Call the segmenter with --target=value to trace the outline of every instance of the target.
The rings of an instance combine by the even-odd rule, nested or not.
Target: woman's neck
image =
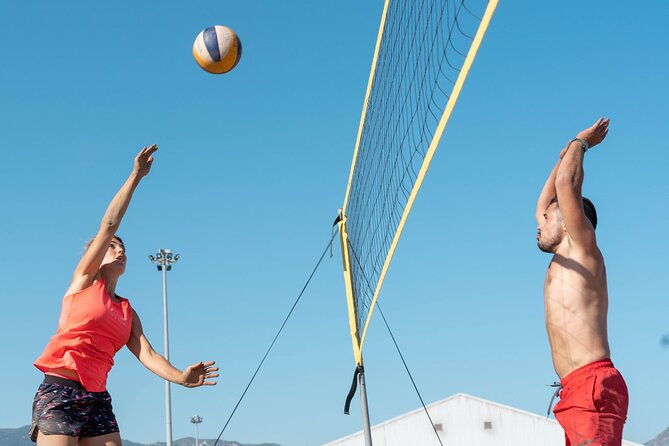
[[[104,282],[106,290],[109,295],[112,299],[117,300],[115,290],[119,277],[115,275],[106,273],[101,269],[98,274],[98,280],[102,279]]]

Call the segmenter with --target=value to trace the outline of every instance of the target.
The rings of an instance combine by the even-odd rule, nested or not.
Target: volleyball
[[[217,74],[221,74],[229,72],[236,66],[240,59],[242,54],[242,47],[241,42],[236,33],[229,28],[221,25],[216,25],[205,29],[199,33],[194,42],[193,47],[193,55],[196,61],[201,68],[210,73]]]

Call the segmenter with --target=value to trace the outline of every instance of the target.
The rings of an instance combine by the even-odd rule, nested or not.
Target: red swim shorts
[[[620,446],[622,442],[622,433],[627,414],[629,398],[626,384],[622,376],[610,360],[606,359],[591,363],[575,370],[561,380],[562,388],[559,401],[553,409],[556,418],[565,431],[566,446]]]

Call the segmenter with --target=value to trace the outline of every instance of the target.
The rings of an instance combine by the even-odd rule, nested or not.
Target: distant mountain
[[[35,444],[28,438],[28,434],[30,426],[26,426],[21,428],[16,429],[12,429],[0,428],[0,446],[35,446]]]
[[[0,428],[0,446],[36,446],[28,437],[28,433],[30,426],[26,426],[19,428]],[[233,441],[219,441],[218,446],[281,446],[274,443],[252,444],[246,444]],[[192,437],[188,437],[172,441],[172,446],[194,446],[196,440]],[[165,446],[165,442],[152,443],[148,444],[142,444],[123,439],[123,446]],[[199,439],[200,446],[213,446],[216,439]]]
[[[658,435],[658,436],[646,443],[646,446],[669,446],[669,428],[667,428],[667,429]],[[0,445],[1,446],[1,442]]]

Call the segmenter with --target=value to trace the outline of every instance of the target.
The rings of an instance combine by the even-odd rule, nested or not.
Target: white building
[[[565,446],[564,432],[557,422],[546,417],[461,393],[426,406],[444,445],[446,446]],[[372,427],[373,446],[439,446],[435,433],[422,407]],[[356,433],[322,446],[364,446],[363,432]],[[644,446],[637,443],[623,441],[623,446]]]

